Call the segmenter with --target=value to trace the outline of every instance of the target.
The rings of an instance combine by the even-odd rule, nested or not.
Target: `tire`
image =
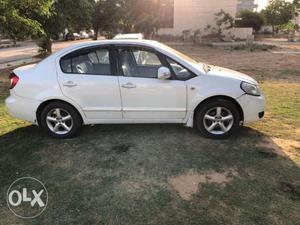
[[[197,113],[196,111],[195,121],[197,129],[201,132],[202,135],[209,138],[220,139],[228,137],[234,133],[238,129],[240,125],[240,115],[238,109],[236,105],[230,101],[223,99],[215,99],[201,105]]]
[[[70,105],[66,103],[60,102],[52,102],[45,106],[41,113],[39,123],[41,124],[41,128],[51,136],[55,138],[65,139],[75,137],[82,125],[82,121],[81,117],[75,108]]]

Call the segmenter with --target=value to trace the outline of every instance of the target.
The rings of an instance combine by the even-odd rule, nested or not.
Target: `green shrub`
[[[239,16],[240,18],[241,19],[236,21],[236,26],[239,27],[251,27],[256,31],[260,30],[260,29],[264,23],[264,18],[260,13],[254,12],[247,10],[243,10],[245,11],[240,12]]]
[[[246,50],[251,52],[258,51],[267,51],[274,48],[275,47],[271,45],[267,45],[251,44],[240,44],[238,45],[232,46],[231,45],[230,50]]]
[[[44,36],[40,38],[37,42],[38,47],[39,47],[38,51],[40,55],[46,55],[51,53],[51,49],[52,45],[51,39],[48,36]]]

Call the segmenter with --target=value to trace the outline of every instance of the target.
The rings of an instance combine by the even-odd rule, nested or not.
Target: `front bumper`
[[[265,109],[265,99],[264,95],[258,96],[253,96],[245,94],[240,97],[236,99],[237,101],[240,105],[243,111],[244,119],[244,124],[245,124],[257,121],[260,119],[262,119],[264,117]]]
[[[40,104],[40,102],[35,100],[30,99],[17,96],[11,95],[5,101],[6,106],[10,115],[16,118],[28,121],[34,123],[36,123],[36,111],[38,107]]]

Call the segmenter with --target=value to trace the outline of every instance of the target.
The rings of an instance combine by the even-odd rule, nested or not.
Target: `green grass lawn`
[[[268,104],[266,118],[262,121],[241,129],[239,133],[227,140],[211,140],[203,138],[195,130],[176,125],[102,125],[84,128],[79,137],[69,140],[60,140],[52,139],[42,134],[38,128],[22,121],[11,118],[7,113],[4,104],[4,99],[8,94],[7,83],[3,77],[8,75],[3,71],[0,75],[0,176],[0,224],[118,224],[126,225],[157,224],[171,225],[194,224],[248,224],[274,224],[297,225],[300,220],[300,129],[300,84],[283,81],[264,80],[261,86],[266,95]],[[46,185],[49,196],[48,207],[40,217],[30,220],[17,219],[6,206],[5,195],[10,184],[16,179],[24,176],[36,177]],[[195,182],[194,186],[187,187]]]

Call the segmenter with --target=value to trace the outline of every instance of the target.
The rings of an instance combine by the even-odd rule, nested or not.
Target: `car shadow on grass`
[[[214,140],[203,138],[196,130],[174,125],[101,125],[90,127],[85,127],[77,138],[66,140],[50,139],[34,126],[17,129],[0,137],[0,189],[2,194],[0,202],[0,224],[146,224],[275,224],[279,223],[294,224],[300,220],[298,211],[300,206],[300,172],[299,165],[278,146],[270,137],[250,128],[242,128],[239,133],[226,140]],[[8,209],[5,202],[5,194],[9,185],[16,179],[25,176],[31,176],[39,179],[47,186],[49,201],[46,211],[40,216],[32,220],[19,220]]]

